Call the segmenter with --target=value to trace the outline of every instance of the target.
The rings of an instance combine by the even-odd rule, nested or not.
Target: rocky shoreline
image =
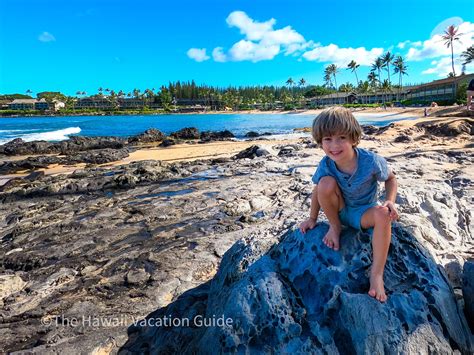
[[[157,145],[167,139],[154,130],[125,141],[114,137],[100,138],[100,144],[84,137],[58,143],[18,142],[0,147],[3,159],[0,171],[10,173],[30,169],[30,175],[10,180],[0,191],[1,248],[0,253],[1,353],[27,350],[38,353],[74,352],[116,353],[129,339],[127,332],[131,319],[141,319],[152,312],[175,302],[184,292],[201,287],[214,277],[226,252],[239,239],[252,237],[274,244],[306,217],[309,209],[312,174],[323,152],[309,139],[299,139],[290,144],[256,140],[255,145],[234,156],[168,163],[163,161],[147,160],[112,166],[96,166],[102,162],[118,161],[141,145]],[[374,150],[387,158],[400,183],[398,202],[401,217],[397,225],[412,235],[432,256],[447,279],[456,305],[461,309],[472,307],[462,295],[463,266],[474,257],[473,220],[474,170],[473,121],[466,118],[448,118],[426,123],[396,123],[383,128],[366,127],[362,147]],[[59,164],[88,163],[70,174],[48,175],[38,173],[38,167],[46,167],[52,162]],[[203,135],[190,130],[174,139],[192,140],[232,139],[227,133]],[[84,315],[99,319],[122,319],[116,324],[71,324],[70,319],[82,319]],[[37,154],[35,158],[13,159],[17,155]],[[259,259],[263,252],[254,253]]]

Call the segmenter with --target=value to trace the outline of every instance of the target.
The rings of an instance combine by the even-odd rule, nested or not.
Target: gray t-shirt
[[[314,184],[318,184],[321,178],[325,176],[330,176],[334,177],[339,186],[344,198],[346,206],[355,207],[367,205],[376,203],[377,197],[377,192],[378,186],[377,181],[386,181],[390,173],[386,160],[382,157],[370,151],[360,148],[355,148],[357,156],[357,165],[356,170],[352,175],[341,172],[337,167],[334,161],[327,156],[323,157],[318,166],[312,180]]]

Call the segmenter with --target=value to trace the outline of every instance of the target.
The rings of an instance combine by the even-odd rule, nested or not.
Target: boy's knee
[[[320,179],[320,180],[318,184],[318,194],[329,194],[335,191],[337,184],[336,179],[330,176],[325,176]]]
[[[386,207],[380,207],[376,208],[374,217],[375,221],[375,223],[387,224],[391,222],[390,213],[389,209]]]

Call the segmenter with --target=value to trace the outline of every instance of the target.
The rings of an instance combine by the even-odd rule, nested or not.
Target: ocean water
[[[135,135],[154,127],[167,134],[171,133],[185,127],[195,127],[201,131],[214,131],[229,130],[238,138],[242,138],[248,131],[255,131],[259,133],[269,132],[276,135],[292,133],[294,128],[310,127],[316,115],[288,114],[214,114],[176,115],[120,116],[74,116],[52,117],[26,117],[0,118],[0,145],[16,138],[21,138],[25,141],[41,140],[52,141],[58,141],[65,140],[74,135],[89,136],[116,136],[125,137]],[[355,115],[361,124],[372,124],[378,126],[382,126],[395,121],[408,118],[390,114],[370,115]]]

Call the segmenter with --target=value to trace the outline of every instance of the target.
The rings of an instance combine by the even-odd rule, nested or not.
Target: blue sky
[[[450,53],[437,35],[449,24],[459,25],[462,43],[455,43],[455,57],[473,43],[474,27],[474,8],[471,0],[443,1],[314,1],[248,0],[154,1],[97,0],[93,1],[54,1],[0,0],[0,94],[19,92],[60,91],[73,96],[77,90],[96,93],[98,87],[129,91],[135,88],[158,88],[169,81],[188,80],[219,86],[265,84],[283,85],[289,76],[298,81],[302,76],[310,84],[323,84],[323,67],[334,62],[342,68],[337,80],[339,85],[348,81],[354,82],[355,78],[345,67],[352,58],[360,63],[359,78],[366,78],[372,58],[388,50],[407,58],[409,76],[404,77],[404,82],[413,83],[425,82],[444,77],[451,71]],[[456,60],[456,72],[460,72],[460,60]],[[474,72],[472,64],[467,69],[468,73]]]

